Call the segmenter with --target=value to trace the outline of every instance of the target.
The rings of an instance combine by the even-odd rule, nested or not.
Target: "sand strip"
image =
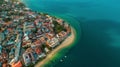
[[[68,46],[72,45],[73,41],[74,43],[75,37],[75,30],[72,28],[71,30],[72,32],[70,36],[65,39],[65,41],[62,41],[64,42],[52,51],[50,51],[52,52],[48,54],[46,58],[36,64],[35,67],[43,67],[45,63],[46,65],[46,62],[49,62],[54,56],[58,51],[62,50],[62,48],[64,48]]]

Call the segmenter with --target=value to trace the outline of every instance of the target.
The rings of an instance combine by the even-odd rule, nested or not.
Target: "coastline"
[[[61,44],[59,44],[59,46],[58,46],[56,48],[49,52],[49,54],[46,54],[47,53],[47,50],[46,53],[44,51],[42,52],[43,49],[47,46],[44,44],[39,42],[39,43],[37,37],[36,37],[37,35],[40,35],[36,33],[39,33],[39,31],[37,30],[36,29],[38,29],[40,26],[37,27],[37,28],[34,26],[37,25],[41,23],[39,21],[37,22],[37,20],[41,19],[40,17],[37,17],[34,13],[37,13],[37,12],[32,12],[33,10],[29,10],[24,12],[24,9],[28,7],[25,7],[25,5],[21,2],[21,0],[15,1],[15,2],[14,1],[8,1],[8,2],[11,2],[11,4],[15,5],[15,4],[18,4],[18,6],[21,6],[21,7],[15,7],[15,8],[20,8],[20,9],[18,9],[18,13],[21,14],[21,10],[23,10],[22,12],[25,14],[22,16],[23,18],[21,18],[21,16],[18,16],[20,18],[25,21],[22,22],[22,21],[18,20],[19,21],[19,23],[24,23],[24,25],[20,24],[21,26],[17,27],[18,24],[15,25],[13,28],[17,28],[17,30],[16,31],[19,31],[18,27],[19,28],[23,30],[20,30],[20,32],[19,33],[15,33],[15,35],[17,35],[17,37],[15,41],[16,42],[15,46],[17,46],[18,48],[17,50],[16,47],[12,47],[12,49],[11,48],[9,48],[11,50],[14,48],[16,51],[13,54],[15,54],[15,59],[17,58],[19,58],[20,52],[23,49],[25,50],[20,54],[24,57],[22,57],[22,60],[20,60],[21,59],[21,56],[20,59],[14,60],[14,56],[13,56],[12,60],[14,60],[14,61],[11,61],[11,58],[8,57],[9,60],[10,62],[7,63],[7,64],[9,63],[9,65],[13,65],[13,66],[16,65],[17,63],[16,61],[18,61],[19,60],[20,63],[22,67],[22,64],[25,64],[23,66],[25,65],[25,66],[29,66],[29,65],[31,66],[35,64],[35,67],[46,67],[46,65],[49,65],[50,66],[50,65],[55,65],[57,62],[56,61],[60,61],[60,62],[63,62],[62,57],[64,56],[65,58],[68,57],[66,55],[68,51],[76,43],[76,40],[77,40],[77,33],[76,33],[77,32],[75,26],[72,26],[70,25],[70,28],[69,28],[69,22],[68,21],[65,22],[68,23],[68,24],[63,24],[63,22],[64,20],[67,20],[67,19],[64,19],[56,15],[51,15],[51,14],[47,13],[44,14],[44,12],[41,12],[39,11],[40,13],[43,13],[43,14],[40,14],[41,15],[41,17],[45,17],[45,18],[42,18],[42,20],[41,20],[42,23],[41,24],[43,23],[43,26],[45,26],[45,25],[50,27],[52,27],[52,25],[51,26],[49,26],[50,24],[49,22],[51,22],[51,24],[56,25],[54,26],[54,31],[52,30],[53,34],[55,33],[58,34],[57,37],[54,38],[50,38],[49,36],[47,36],[47,34],[50,34],[50,33],[47,33],[47,30],[43,29],[43,27],[42,27],[42,30],[43,32],[46,32],[47,34],[46,35],[47,37],[45,37],[43,36],[43,37],[41,37],[42,39],[39,40],[39,41],[41,41],[41,42],[44,41],[45,42],[45,39],[42,38],[48,38],[49,40],[46,40],[46,41],[48,41],[47,45],[48,45],[53,48],[55,44],[56,45],[56,43],[59,43],[59,39],[60,39],[60,42]],[[40,56],[40,53],[45,53],[45,55],[47,55],[47,57],[44,56],[44,57],[38,60],[41,60],[41,61],[39,61],[37,62],[38,59],[36,59],[38,57],[38,58],[44,55],[41,54],[41,56]],[[29,42],[32,42],[29,44],[30,47],[26,47],[24,48],[24,45],[28,45],[28,40],[29,40],[29,37],[31,38]],[[36,36],[32,36],[32,35],[35,35],[32,33],[31,36],[28,37],[28,35],[27,35],[28,33],[34,32],[36,34]],[[58,34],[59,32],[57,30],[59,30],[59,31],[65,31],[66,33],[69,34],[69,36],[66,35],[66,36],[64,32],[61,32],[60,34]],[[35,27],[34,31],[28,31],[26,30],[28,28],[29,30],[33,30],[33,29],[31,29],[31,27],[33,28],[33,27]],[[27,15],[29,16],[29,15],[33,15],[33,17],[28,17],[27,20],[25,19],[24,18],[27,17]],[[47,17],[47,15],[49,15],[54,18],[53,19],[50,19]],[[32,25],[33,24],[32,22],[35,22],[34,24],[35,24],[35,25],[29,27],[30,24]],[[55,24],[56,22],[62,23],[62,24],[59,25],[57,24]],[[57,18],[62,19],[63,21],[59,21],[59,20],[57,20]],[[13,24],[13,26],[15,21],[11,21],[11,24]],[[13,17],[13,18],[11,17],[12,20],[15,20],[16,18]],[[42,47],[39,48],[39,46],[40,44],[42,44]],[[12,8],[11,5],[8,5],[9,6],[9,8]],[[10,20],[6,21],[3,20],[3,21],[6,22],[10,21]],[[70,31],[70,28],[71,28],[71,33],[69,34]],[[24,37],[22,37],[23,36],[23,34],[26,34]],[[11,10],[11,12],[14,12],[14,10]],[[34,47],[31,46],[37,45],[37,46]],[[63,29],[62,25],[64,26],[64,29]],[[11,29],[12,31],[14,31],[14,29]],[[7,2],[4,3],[4,4],[7,4]],[[9,27],[7,27],[9,31]],[[34,44],[30,44],[34,42]],[[64,37],[65,36],[65,39],[63,39]],[[48,29],[48,32],[49,32],[49,29]],[[6,37],[9,37],[9,36],[6,36]],[[36,38],[33,38],[33,37],[36,37]],[[13,42],[14,40],[10,42]],[[63,40],[62,43],[61,40]],[[21,41],[20,43],[18,41]],[[55,42],[52,44],[52,42]],[[17,16],[17,14],[15,14]],[[2,17],[3,19],[4,17]],[[35,17],[37,17],[36,19]],[[29,21],[27,21],[28,19]],[[45,19],[46,21],[44,21]],[[54,20],[53,22],[52,20]],[[72,23],[72,21],[70,23]],[[29,23],[30,21],[31,23]],[[45,24],[44,22],[46,22]],[[29,24],[27,24],[28,22]],[[10,24],[8,26],[11,25]],[[48,23],[49,25],[47,25]],[[56,28],[55,26],[57,26]],[[65,29],[67,30],[65,31]],[[21,35],[20,37],[19,35]],[[19,52],[17,52],[18,50]],[[41,59],[43,59],[42,61]],[[24,61],[24,63],[22,63]],[[35,64],[35,62],[37,63]],[[20,67],[19,65],[18,67]],[[22,4],[22,5],[19,4]],[[5,8],[6,9],[5,7],[3,9]],[[9,13],[12,14],[12,13]],[[36,14],[39,15],[39,14]],[[35,23],[38,23],[38,24]],[[3,31],[4,29],[2,30]],[[59,38],[62,38],[62,39]],[[50,45],[53,45],[53,46]],[[10,55],[7,55],[10,56]],[[10,64],[13,63],[13,64]],[[32,20],[32,19],[34,19]],[[3,26],[5,26],[3,25]],[[37,31],[35,32],[35,31]],[[67,32],[67,31],[69,31]],[[7,34],[5,33],[5,34]],[[45,34],[43,33],[43,34]],[[60,37],[60,36],[62,36]],[[57,38],[58,37],[58,39]],[[24,41],[24,40],[26,40]],[[18,45],[18,44],[20,44]],[[44,48],[42,49],[42,48]],[[35,54],[35,53],[37,53]],[[29,59],[27,60],[27,59]],[[2,62],[2,63],[4,63]],[[13,2],[14,2],[14,3]],[[26,9],[27,10],[27,9]],[[16,10],[17,11],[17,10]],[[20,12],[19,11],[20,11]],[[5,13],[4,13],[5,14]],[[34,16],[35,15],[35,16]],[[46,17],[45,16],[46,16]],[[31,19],[31,20],[30,20]],[[36,21],[35,20],[36,20]],[[25,22],[26,21],[26,22]],[[47,24],[46,24],[47,23]],[[58,26],[57,25],[58,25]],[[61,25],[61,26],[60,26]],[[4,28],[4,27],[3,28]],[[46,28],[47,29],[47,28]],[[40,29],[39,29],[40,30]],[[51,30],[50,30],[51,31]],[[27,32],[26,32],[27,31]],[[11,33],[11,32],[10,32]],[[51,33],[52,34],[52,33]],[[12,35],[12,34],[11,34]],[[19,38],[18,37],[19,37]],[[26,38],[27,37],[27,38]],[[63,37],[63,38],[62,38]],[[15,39],[15,38],[14,38]],[[23,38],[23,39],[22,38]],[[56,39],[55,39],[56,38]],[[16,41],[17,40],[17,41]],[[50,41],[49,40],[50,40]],[[22,42],[23,41],[23,42]],[[22,42],[22,43],[21,42]],[[24,44],[25,43],[25,44]],[[39,44],[39,45],[38,45]],[[20,45],[20,46],[19,45]],[[21,46],[22,45],[22,46]],[[21,49],[21,50],[20,49]],[[31,51],[30,51],[31,50]],[[40,50],[41,50],[41,51]],[[24,52],[25,51],[25,52]],[[9,52],[8,53],[9,53]],[[16,52],[17,52],[17,53]],[[45,57],[45,58],[44,58]],[[6,59],[7,59],[7,58]],[[43,59],[44,58],[44,59]],[[55,63],[54,62],[55,62]]]
[[[71,35],[66,38],[63,42],[52,51],[48,54],[46,58],[41,61],[39,61],[36,65],[35,63],[35,67],[46,67],[44,66],[50,64],[51,66],[51,61],[53,61],[57,59],[59,62],[58,58],[60,59],[61,56],[63,57],[63,54],[66,54],[66,52],[63,53],[60,57],[58,55],[60,52],[60,51],[65,50],[67,50],[68,51],[70,47],[71,49],[71,45],[72,47],[75,42],[76,38],[76,32],[75,28],[71,26]],[[70,22],[66,19],[62,17],[52,14],[50,14],[47,12],[48,15],[50,15],[54,17],[63,19],[63,20],[67,21],[68,24]],[[18,0],[21,2],[25,3],[25,0]],[[38,12],[42,13],[46,13],[46,12],[40,11]],[[56,56],[57,56],[58,56],[57,58]]]
[[[74,43],[75,37],[75,29],[71,27],[71,35],[66,38],[61,44],[52,51],[51,50],[51,54],[50,52],[47,57],[41,61],[36,64],[35,67],[44,67],[45,63],[46,64],[53,59],[55,55],[53,55],[59,53],[59,51],[67,47],[68,47]]]

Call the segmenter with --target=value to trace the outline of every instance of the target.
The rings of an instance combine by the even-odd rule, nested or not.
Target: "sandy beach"
[[[52,53],[48,54],[46,58],[36,64],[35,67],[43,67],[43,66],[45,63],[50,61],[58,51],[63,50],[61,49],[69,46],[72,45],[73,41],[74,43],[75,37],[75,30],[72,28],[71,30],[72,32],[70,36],[66,38],[66,40],[59,46],[52,51],[50,52]]]

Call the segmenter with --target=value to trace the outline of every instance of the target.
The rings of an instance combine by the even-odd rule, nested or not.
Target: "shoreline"
[[[68,48],[75,42],[76,36],[76,29],[75,31],[74,27],[71,26],[71,35],[69,36],[58,46],[47,55],[47,57],[40,61],[36,64],[35,63],[35,67],[44,67],[46,65],[55,58],[55,57],[59,52],[60,51],[66,48]],[[68,19],[64,19],[58,16],[49,14],[48,12],[47,14],[57,18],[60,18],[66,21]],[[23,0],[19,0],[20,2],[25,3],[25,1]],[[47,12],[43,12],[39,11],[41,13],[45,13]],[[67,22],[69,23],[68,20]]]
[[[46,58],[41,61],[39,61],[36,65],[35,63],[35,67],[44,67],[45,63],[46,64],[53,59],[55,55],[53,54],[56,54],[61,50],[73,44],[75,40],[75,29],[71,27],[71,35],[66,38],[61,44],[48,54]]]

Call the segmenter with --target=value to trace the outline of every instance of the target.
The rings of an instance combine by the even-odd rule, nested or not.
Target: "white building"
[[[47,41],[49,46],[52,48],[53,48],[60,44],[58,39],[56,37],[52,38],[52,39]]]
[[[26,66],[27,66],[31,63],[31,59],[27,53],[25,53],[23,54],[23,58],[25,65]]]

